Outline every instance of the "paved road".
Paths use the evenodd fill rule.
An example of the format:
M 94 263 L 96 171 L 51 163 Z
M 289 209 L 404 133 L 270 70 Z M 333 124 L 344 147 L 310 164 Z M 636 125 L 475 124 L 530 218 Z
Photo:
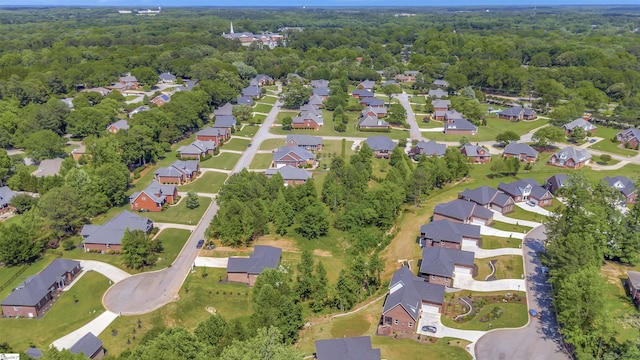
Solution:
M 232 172 L 235 173 L 239 172 L 243 169 L 249 169 L 249 165 L 256 154 L 262 142 L 267 139 L 272 138 L 286 138 L 286 136 L 276 136 L 270 133 L 269 130 L 274 123 L 280 110 L 282 103 L 278 100 L 267 116 L 251 142 L 251 146 L 246 149 L 239 160 L 234 167 Z
M 478 360 L 507 360 L 511 359 L 528 360 L 567 360 L 572 358 L 563 351 L 561 343 L 561 337 L 558 331 L 549 293 L 550 289 L 542 272 L 537 253 L 544 250 L 543 242 L 546 238 L 544 227 L 540 226 L 534 229 L 527 235 L 527 239 L 524 243 L 525 269 L 527 283 L 529 287 L 527 294 L 528 303 L 530 308 L 534 308 L 539 311 L 542 316 L 538 319 L 531 319 L 528 325 L 521 329 L 501 329 L 490 332 L 480 338 L 475 347 L 475 353 Z
M 423 140 L 421 132 L 416 120 L 415 115 L 413 111 L 409 100 L 409 96 L 404 92 L 396 96 L 400 103 L 405 109 L 407 113 L 407 122 L 410 127 L 410 136 L 412 140 Z

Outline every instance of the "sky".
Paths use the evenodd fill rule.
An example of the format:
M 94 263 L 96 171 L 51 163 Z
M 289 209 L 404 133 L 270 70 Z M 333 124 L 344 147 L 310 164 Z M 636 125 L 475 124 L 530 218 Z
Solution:
M 192 0 L 16 0 L 0 0 L 0 6 L 91 6 L 136 7 L 178 7 L 197 6 L 234 7 L 248 6 L 255 7 L 278 6 L 301 7 L 305 6 L 316 7 L 353 7 L 372 6 L 387 6 L 391 7 L 406 6 L 482 6 L 513 5 L 517 6 L 530 5 L 546 6 L 555 5 L 640 5 L 640 0 L 449 0 L 445 1 L 439 0 L 341 0 L 238 0 L 231 1 L 225 0 L 204 1 Z

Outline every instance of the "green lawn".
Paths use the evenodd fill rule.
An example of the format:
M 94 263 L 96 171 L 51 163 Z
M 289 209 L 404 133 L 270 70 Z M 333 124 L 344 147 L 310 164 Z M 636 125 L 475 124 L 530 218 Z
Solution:
M 638 154 L 638 151 L 633 150 L 624 148 L 620 143 L 615 143 L 611 141 L 621 129 L 617 129 L 609 127 L 598 125 L 594 136 L 604 138 L 604 139 L 588 147 L 589 149 L 593 149 L 608 152 L 625 156 L 634 156 Z
M 264 96 L 264 97 L 257 101 L 257 104 L 263 103 L 271 105 L 274 105 L 277 101 L 277 97 L 273 96 Z
M 102 313 L 104 309 L 101 302 L 103 294 L 109 286 L 109 282 L 107 278 L 95 272 L 89 272 L 82 277 L 72 288 L 61 294 L 57 301 L 42 319 L 18 319 L 0 318 L 0 338 L 4 342 L 8 342 L 13 349 L 19 351 L 24 351 L 32 344 L 41 349 L 45 349 L 55 340 L 87 323 Z M 74 295 L 79 300 L 74 304 Z
M 252 122 L 256 124 L 260 124 L 263 123 L 266 118 L 266 115 L 260 114 L 253 114 L 252 116 L 253 120 Z
M 187 241 L 192 231 L 181 229 L 173 229 L 169 228 L 161 231 L 156 239 L 162 241 L 163 252 L 159 254 L 157 262 L 153 269 L 162 269 L 171 265 L 175 260 Z
M 318 153 L 324 157 L 328 157 L 328 154 L 331 154 L 331 156 L 341 156 L 342 152 L 342 140 L 323 140 L 323 149 Z M 352 149 L 354 141 L 345 141 L 345 156 L 347 160 L 355 153 Z
M 486 236 L 482 235 L 482 244 L 481 248 L 486 249 L 512 248 L 519 248 L 522 242 L 520 239 L 512 238 L 506 238 L 491 236 Z
M 259 149 L 262 150 L 273 150 L 279 147 L 284 146 L 286 145 L 286 141 L 283 139 L 265 139 L 260 145 Z
M 534 212 L 527 211 L 517 206 L 514 206 L 514 211 L 510 213 L 504 215 L 511 218 L 517 219 L 537 222 L 542 223 L 547 217 Z M 552 206 L 547 209 L 554 208 Z
M 233 134 L 234 135 L 248 137 L 253 137 L 259 129 L 259 126 L 248 125 L 244 124 L 246 125 L 243 125 L 242 129 Z
M 22 266 L 0 266 L 0 286 L 5 287 L 0 292 L 0 299 L 3 299 L 11 293 L 13 289 L 22 283 L 27 278 L 38 273 L 52 262 L 56 257 L 52 254 L 46 254 L 43 258 L 29 265 L 26 265 L 26 269 L 13 281 L 9 281 L 12 277 L 21 271 Z
M 411 104 L 418 104 L 425 105 L 427 102 L 425 96 L 419 95 L 414 95 L 416 96 L 411 96 L 410 100 L 409 98 Z
M 504 303 L 498 303 L 496 304 L 486 304 L 481 310 L 472 320 L 464 322 L 458 323 L 446 316 L 442 316 L 442 323 L 446 326 L 458 329 L 467 330 L 480 330 L 485 331 L 498 328 L 514 328 L 524 326 L 528 320 L 528 312 L 526 304 Z M 492 311 L 497 306 L 504 309 L 502 316 L 490 322 L 481 322 L 480 319 L 486 314 Z
M 470 142 L 485 141 L 495 140 L 496 136 L 501 133 L 508 130 L 513 131 L 520 135 L 524 135 L 531 130 L 542 126 L 548 123 L 548 120 L 544 119 L 540 119 L 535 121 L 528 121 L 512 122 L 505 120 L 494 118 L 487 118 L 487 126 L 480 126 L 476 135 L 466 135 Z M 442 141 L 449 141 L 458 142 L 464 135 L 446 135 L 443 133 L 437 132 L 439 133 L 423 133 L 423 137 L 430 139 Z
M 604 307 L 612 326 L 617 332 L 617 339 L 621 344 L 625 341 L 635 341 L 638 336 L 638 329 L 640 325 L 640 314 L 627 292 L 623 286 L 623 282 L 628 279 L 626 272 L 627 270 L 640 271 L 639 266 L 631 267 L 623 265 L 618 263 L 606 261 L 602 269 L 602 273 L 606 280 L 606 290 L 603 292 L 605 299 Z
M 234 138 L 229 141 L 229 142 L 224 144 L 221 149 L 224 150 L 231 150 L 242 151 L 246 150 L 247 147 L 250 142 L 250 140 L 249 140 Z
M 445 125 L 444 124 L 443 122 L 434 120 L 430 120 L 429 122 L 425 122 L 420 119 L 417 118 L 418 126 L 425 129 L 432 128 L 441 128 Z M 427 135 L 428 136 L 434 133 L 428 132 L 423 132 L 423 135 Z
M 250 165 L 249 166 L 250 169 L 267 169 L 270 167 L 271 163 L 273 160 L 273 155 L 271 154 L 256 154 L 253 159 Z
M 138 95 L 127 95 L 129 96 L 125 96 L 125 101 L 130 101 L 135 99 L 139 97 Z
M 200 162 L 200 168 L 212 168 L 226 170 L 232 170 L 235 165 L 241 156 L 240 154 L 230 153 L 220 153 L 220 154 L 209 159 L 204 161 Z
M 194 209 L 188 209 L 186 206 L 186 198 L 181 199 L 180 203 L 172 206 L 160 212 L 147 212 L 141 215 L 148 218 L 149 218 L 156 222 L 167 223 L 188 224 L 193 225 L 197 224 L 211 202 L 211 198 L 205 197 L 199 197 L 200 206 Z
M 508 255 L 500 256 L 488 258 L 476 259 L 475 263 L 478 268 L 478 273 L 475 279 L 483 282 L 490 273 L 491 275 L 491 267 L 489 266 L 489 262 L 495 260 L 494 266 L 496 270 L 495 273 L 496 279 L 521 279 L 524 273 L 523 266 L 523 260 L 522 256 Z
M 388 159 L 382 159 L 374 158 L 372 164 L 373 172 L 372 170 L 372 175 L 376 177 L 384 178 L 386 175 L 389 170 L 390 172 L 391 166 Z
M 218 172 L 213 171 L 209 171 L 200 175 L 192 182 L 185 185 L 179 186 L 179 191 L 183 192 L 194 191 L 198 193 L 211 193 L 213 194 L 218 192 L 226 180 L 229 174 Z
M 255 113 L 269 113 L 273 106 L 271 105 L 258 103 L 254 106 L 253 111 Z
M 530 228 L 532 227 L 527 227 L 522 225 L 510 224 L 498 221 L 494 221 L 491 226 L 492 227 L 496 229 L 505 231 L 514 232 L 525 233 L 532 229 Z

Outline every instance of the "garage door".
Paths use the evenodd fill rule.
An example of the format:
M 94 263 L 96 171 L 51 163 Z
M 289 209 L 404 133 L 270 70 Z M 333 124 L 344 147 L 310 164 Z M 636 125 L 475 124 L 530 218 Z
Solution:
M 440 313 L 440 309 L 438 306 L 427 304 L 423 304 L 422 307 L 422 312 L 433 313 Z
M 465 247 L 472 247 L 477 246 L 477 241 L 475 240 L 469 240 L 463 239 L 462 242 L 462 246 Z
M 473 218 L 473 224 L 478 225 L 485 225 L 485 220 L 483 219 Z
M 472 273 L 472 269 L 467 267 L 462 267 L 456 266 L 454 270 L 455 273 L 458 274 L 467 274 L 471 275 Z

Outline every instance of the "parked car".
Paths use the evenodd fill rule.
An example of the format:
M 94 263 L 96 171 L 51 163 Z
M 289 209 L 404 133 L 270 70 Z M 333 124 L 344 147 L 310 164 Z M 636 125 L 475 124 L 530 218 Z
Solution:
M 598 140 L 594 139 L 592 139 L 588 141 L 590 142 L 588 143 L 594 143 Z
M 248 147 L 251 147 L 252 145 L 252 143 L 250 143 L 249 142 Z
M 201 249 L 203 246 L 205 242 L 205 240 L 204 239 L 200 239 L 197 244 L 196 247 L 197 249 Z
M 529 313 L 532 317 L 539 318 L 540 314 L 534 309 L 529 309 Z
M 526 202 L 526 204 L 532 207 L 535 207 L 536 205 L 537 204 L 533 201 L 530 200 Z
M 437 332 L 437 328 L 435 326 L 431 326 L 427 325 L 422 327 L 422 331 L 426 332 L 435 333 Z

